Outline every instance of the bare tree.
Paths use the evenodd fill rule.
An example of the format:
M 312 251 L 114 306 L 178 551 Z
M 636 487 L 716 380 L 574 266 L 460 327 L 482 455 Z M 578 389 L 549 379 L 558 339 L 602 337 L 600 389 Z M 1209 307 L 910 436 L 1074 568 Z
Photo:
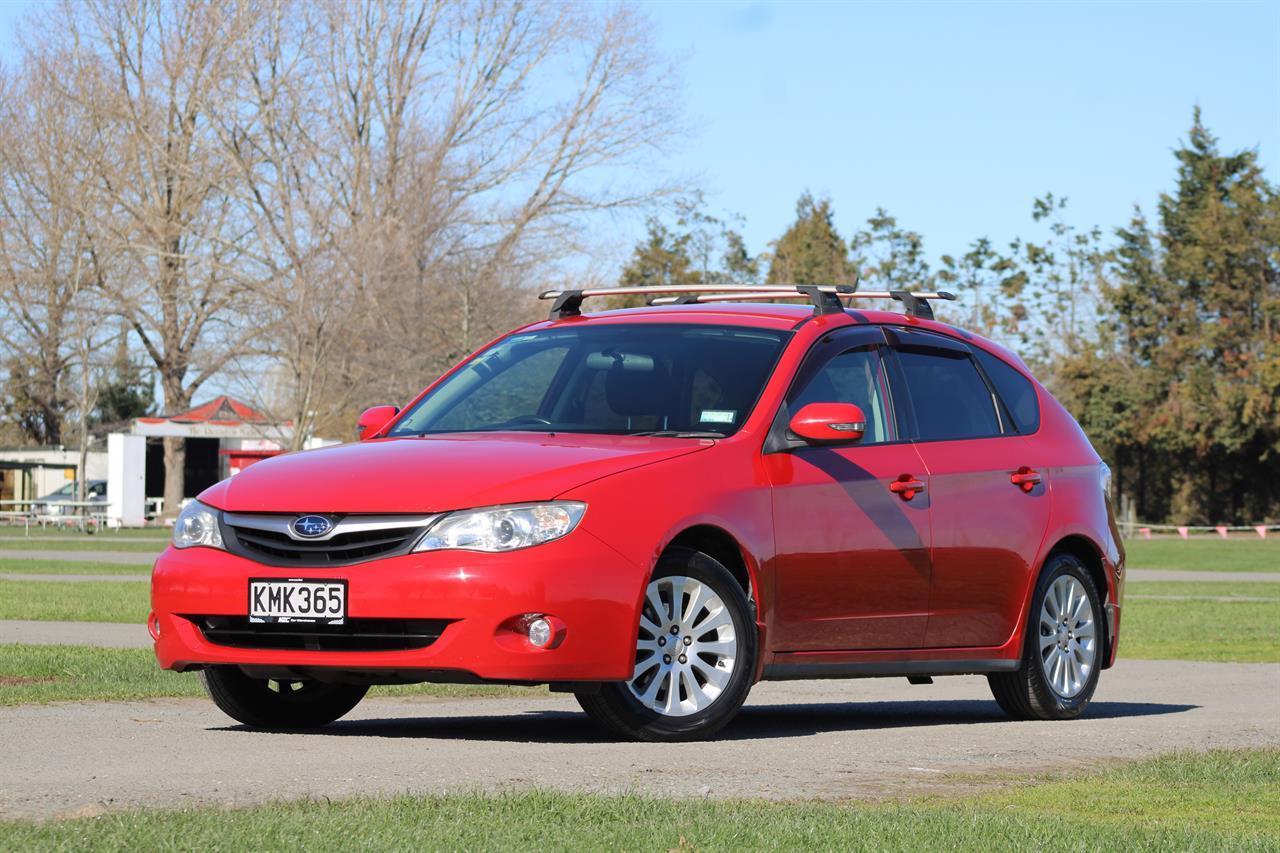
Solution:
M 215 376 L 252 375 L 277 416 L 295 423 L 295 445 L 341 413 L 374 399 L 402 397 L 494 333 L 527 315 L 537 281 L 566 275 L 565 259 L 589 244 L 588 227 L 603 213 L 644 206 L 676 189 L 653 178 L 655 158 L 678 132 L 670 71 L 655 54 L 647 23 L 624 6 L 494 0 L 232 0 L 224 3 L 165 3 L 158 0 L 63 0 L 28 38 L 28 55 L 42 61 L 41 83 L 82 132 L 64 137 L 75 187 L 57 208 L 89 236 L 86 267 L 111 310 L 123 317 L 155 366 L 168 411 L 186 408 L 199 388 Z M 183 445 L 165 440 L 166 506 L 174 513 L 183 495 Z M 22 116 L 19 134 L 39 125 L 32 116 Z
M 250 332 L 236 325 L 242 292 L 234 269 L 238 259 L 241 228 L 225 190 L 230 171 L 209 118 L 231 87 L 231 52 L 253 17 L 248 3 L 166 3 L 155 0 L 64 0 L 45 25 L 44 37 L 50 44 L 70 45 L 56 76 L 63 95 L 92 127 L 92 135 L 79 150 L 90 186 L 98 199 L 102 241 L 118 254 L 119 274 L 102 282 L 114 309 L 126 319 L 154 363 L 168 411 L 188 407 L 195 392 L 239 353 Z M 175 513 L 184 495 L 184 449 L 181 439 L 164 439 L 166 513 Z
M 101 274 L 92 222 L 85 214 L 94 202 L 85 192 L 83 165 L 75 151 L 88 129 L 65 100 L 49 84 L 47 58 L 29 58 L 20 75 L 0 82 L 0 309 L 0 343 L 4 344 L 10 408 L 29 439 L 41 444 L 60 445 L 64 440 L 64 422 L 74 397 L 68 382 L 68 370 L 74 366 L 78 332 L 95 322 L 85 298 Z
M 402 396 L 528 311 L 527 287 L 575 248 L 593 214 L 646 204 L 673 189 L 651 179 L 605 179 L 647 161 L 680 131 L 671 109 L 671 74 L 656 58 L 644 21 L 625 10 L 571 4 L 381 0 L 278 6 L 240 52 L 242 97 L 222 132 L 239 172 L 264 298 L 279 331 L 277 352 L 291 387 L 289 411 L 299 443 L 312 431 L 314 418 L 386 395 Z

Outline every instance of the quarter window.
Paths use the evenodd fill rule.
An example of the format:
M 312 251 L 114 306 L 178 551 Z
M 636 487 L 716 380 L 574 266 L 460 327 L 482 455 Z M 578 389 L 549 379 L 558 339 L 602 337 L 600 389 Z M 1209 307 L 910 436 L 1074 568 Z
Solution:
M 975 346 L 974 352 L 983 369 L 987 374 L 1010 413 L 1018 432 L 1026 434 L 1033 433 L 1039 428 L 1040 415 L 1038 399 L 1033 383 L 1018 371 L 999 358 Z
M 919 441 L 977 438 L 999 435 L 1001 431 L 992 393 L 966 352 L 950 350 L 905 348 L 898 351 L 898 357 L 907 385 L 915 415 Z

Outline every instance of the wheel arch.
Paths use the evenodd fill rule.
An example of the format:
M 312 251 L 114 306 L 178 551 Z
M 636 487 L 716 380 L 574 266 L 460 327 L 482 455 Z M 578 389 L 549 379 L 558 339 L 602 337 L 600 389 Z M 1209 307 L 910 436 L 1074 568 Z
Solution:
M 723 527 L 713 523 L 699 522 L 683 528 L 662 547 L 660 555 L 673 548 L 687 548 L 704 553 L 720 562 L 739 583 L 753 612 L 756 626 L 757 660 L 751 682 L 756 683 L 761 679 L 767 656 L 767 634 L 764 616 L 766 603 L 763 599 L 764 592 L 760 584 L 759 565 L 740 539 Z
M 1065 554 L 1075 557 L 1084 565 L 1101 596 L 1105 612 L 1107 604 L 1113 601 L 1112 588 L 1109 583 L 1106 562 L 1101 548 L 1086 536 L 1079 534 L 1071 534 L 1058 539 L 1047 551 L 1041 566 L 1041 572 L 1054 554 Z M 1100 619 L 1105 636 L 1103 661 L 1111 661 L 1111 650 L 1114 640 L 1108 618 Z
M 672 538 L 663 549 L 663 554 L 673 548 L 687 548 L 704 553 L 720 562 L 738 582 L 746 596 L 759 607 L 759 586 L 749 560 L 740 542 L 724 528 L 704 523 L 687 527 Z

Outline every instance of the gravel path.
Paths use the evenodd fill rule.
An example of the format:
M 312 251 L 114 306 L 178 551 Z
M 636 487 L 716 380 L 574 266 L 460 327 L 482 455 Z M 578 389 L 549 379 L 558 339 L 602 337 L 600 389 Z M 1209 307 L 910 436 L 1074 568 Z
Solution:
M 160 552 L 121 552 L 86 550 L 31 550 L 0 548 L 0 558 L 8 560 L 28 559 L 32 560 L 70 562 L 88 562 L 152 566 Z
M 51 817 L 94 814 L 111 808 L 211 804 L 241 805 L 276 799 L 545 787 L 579 791 L 632 791 L 669 796 L 871 798 L 933 791 L 1000 782 L 1007 774 L 1051 770 L 1074 773 L 1117 758 L 1138 758 L 1172 750 L 1280 744 L 1280 665 L 1126 661 L 1104 674 L 1094 703 L 1083 720 L 1065 723 L 1011 722 L 1003 718 L 980 677 L 947 678 L 929 686 L 909 686 L 904 678 L 758 684 L 741 716 L 712 744 L 659 745 L 611 742 L 590 725 L 570 697 L 465 700 L 375 699 L 363 703 L 345 720 L 318 732 L 287 734 L 250 731 L 234 725 L 204 700 L 58 704 L 0 709 L 0 742 L 5 744 L 4 774 L 0 774 L 0 817 Z
M 92 582 L 113 581 L 150 582 L 150 575 L 145 574 L 34 574 L 5 572 L 0 574 L 0 580 L 40 582 Z
M 122 648 L 149 649 L 153 647 L 153 642 L 144 624 L 91 622 L 60 622 L 48 621 L 0 620 L 0 644 L 13 643 L 23 643 L 37 645 L 84 645 L 105 648 Z
M 1280 582 L 1280 572 L 1251 572 L 1145 569 L 1131 569 L 1126 572 L 1126 577 L 1129 582 L 1156 581 L 1179 581 L 1236 583 L 1237 582 Z
M 1244 602 L 1252 602 L 1256 603 L 1277 601 L 1276 597 L 1246 596 L 1234 596 L 1230 595 L 1216 596 L 1194 595 L 1138 595 L 1128 594 L 1125 598 L 1126 602 L 1137 600 L 1182 601 Z

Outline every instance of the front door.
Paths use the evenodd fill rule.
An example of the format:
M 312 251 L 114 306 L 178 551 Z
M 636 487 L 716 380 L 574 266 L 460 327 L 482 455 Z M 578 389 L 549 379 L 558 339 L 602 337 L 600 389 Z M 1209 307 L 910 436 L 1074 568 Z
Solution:
M 776 651 L 797 651 L 919 648 L 924 640 L 930 579 L 930 502 L 928 478 L 914 445 L 905 439 L 889 391 L 882 354 L 884 337 L 878 328 L 863 327 L 832 335 L 815 346 L 791 390 L 783 417 L 812 402 L 844 402 L 861 406 L 868 423 L 860 442 L 834 446 L 794 446 L 763 457 L 772 483 L 777 561 L 772 645 Z M 904 476 L 921 481 L 925 488 L 907 500 L 889 487 Z

